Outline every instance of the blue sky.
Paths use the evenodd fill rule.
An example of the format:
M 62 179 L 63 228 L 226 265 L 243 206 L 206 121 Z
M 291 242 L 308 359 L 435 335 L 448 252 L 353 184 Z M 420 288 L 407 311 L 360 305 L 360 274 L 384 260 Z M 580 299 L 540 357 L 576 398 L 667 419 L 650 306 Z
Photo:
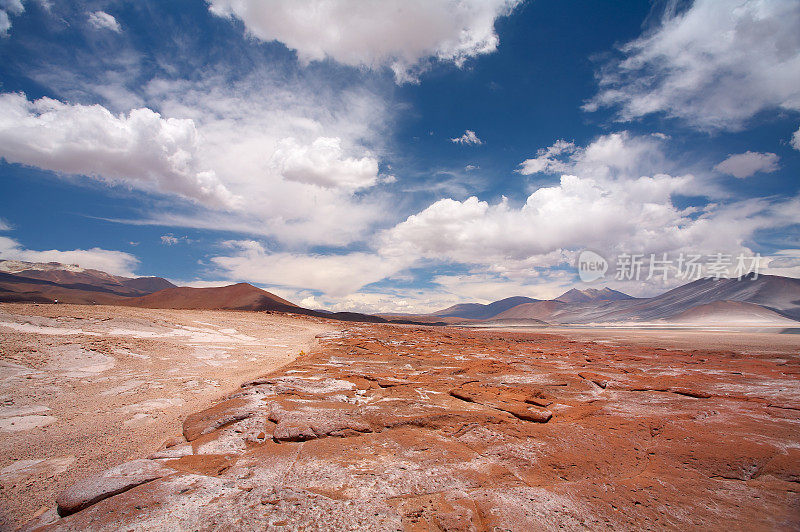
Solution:
M 575 261 L 584 248 L 596 251 L 613 263 L 618 254 L 761 256 L 760 272 L 800 277 L 800 8 L 797 1 L 605 2 L 601 1 L 413 0 L 366 3 L 355 0 L 225 0 L 53 2 L 42 0 L 0 0 L 0 258 L 68 262 L 125 275 L 160 275 L 196 287 L 249 281 L 306 306 L 374 312 L 424 312 L 464 301 L 489 301 L 513 295 L 548 298 L 578 285 Z M 600 282 L 636 295 L 651 295 L 681 283 L 680 279 L 616 280 L 611 273 Z

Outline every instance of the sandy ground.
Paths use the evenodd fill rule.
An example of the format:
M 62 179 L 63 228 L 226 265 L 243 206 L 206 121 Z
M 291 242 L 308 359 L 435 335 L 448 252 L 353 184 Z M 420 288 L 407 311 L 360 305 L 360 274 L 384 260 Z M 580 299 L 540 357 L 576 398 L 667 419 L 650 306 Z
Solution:
M 155 310 L 102 306 L 1 304 L 0 309 L 0 529 L 12 529 L 52 506 L 57 492 L 82 478 L 119 462 L 148 455 L 161 446 L 164 441 L 181 433 L 181 421 L 190 413 L 204 408 L 245 381 L 285 365 L 313 346 L 317 334 L 338 330 L 339 326 L 313 318 L 239 312 Z

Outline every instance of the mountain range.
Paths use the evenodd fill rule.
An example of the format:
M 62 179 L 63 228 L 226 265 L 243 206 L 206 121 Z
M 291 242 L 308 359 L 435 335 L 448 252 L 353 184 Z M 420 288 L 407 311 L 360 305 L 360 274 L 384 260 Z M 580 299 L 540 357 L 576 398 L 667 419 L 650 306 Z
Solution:
M 60 303 L 73 304 L 96 304 L 129 306 L 145 308 L 211 310 L 264 311 L 280 311 L 347 321 L 408 323 L 418 323 L 407 319 L 391 320 L 361 313 L 320 311 L 301 307 L 267 291 L 246 283 L 239 283 L 226 286 L 202 288 L 179 287 L 161 277 L 147 277 L 131 278 L 112 275 L 102 271 L 57 263 L 36 263 L 6 260 L 0 260 L 0 302 Z
M 635 298 L 611 289 L 573 289 L 552 300 L 528 300 L 510 307 L 504 303 L 507 299 L 479 307 L 485 311 L 478 314 L 471 305 L 457 305 L 432 314 L 436 316 L 458 317 L 465 320 L 506 323 L 510 320 L 537 320 L 552 324 L 583 324 L 665 322 L 676 324 L 716 324 L 721 325 L 737 323 L 795 325 L 800 318 L 800 279 L 769 275 L 750 275 L 737 279 L 725 279 L 703 278 L 650 298 Z M 500 310 L 493 313 L 489 309 Z
M 737 279 L 700 279 L 651 298 L 636 298 L 609 288 L 571 289 L 553 300 L 543 300 L 522 296 L 509 297 L 488 304 L 472 303 L 459 304 L 427 315 L 379 316 L 346 312 L 333 313 L 301 307 L 272 293 L 246 283 L 210 288 L 179 287 L 160 277 L 123 277 L 74 265 L 0 260 L 0 302 L 99 304 L 155 308 L 257 311 L 278 311 L 352 321 L 441 324 L 541 325 L 647 323 L 702 325 L 761 325 L 794 326 L 800 321 L 800 279 L 769 275 L 750 275 Z

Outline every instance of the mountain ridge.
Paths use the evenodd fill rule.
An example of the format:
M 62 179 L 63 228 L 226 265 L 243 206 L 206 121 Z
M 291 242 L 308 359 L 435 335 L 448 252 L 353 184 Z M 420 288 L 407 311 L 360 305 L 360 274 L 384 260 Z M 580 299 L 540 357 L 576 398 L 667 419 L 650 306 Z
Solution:
M 515 320 L 534 319 L 553 324 L 579 324 L 666 321 L 695 307 L 721 301 L 741 302 L 758 306 L 768 312 L 751 312 L 756 322 L 771 321 L 777 324 L 786 319 L 800 321 L 800 279 L 761 274 L 757 276 L 751 274 L 740 279 L 725 279 L 703 278 L 672 289 L 651 298 L 635 298 L 611 289 L 573 289 L 552 300 L 533 300 L 507 309 L 482 320 Z M 492 304 L 481 306 L 487 308 Z

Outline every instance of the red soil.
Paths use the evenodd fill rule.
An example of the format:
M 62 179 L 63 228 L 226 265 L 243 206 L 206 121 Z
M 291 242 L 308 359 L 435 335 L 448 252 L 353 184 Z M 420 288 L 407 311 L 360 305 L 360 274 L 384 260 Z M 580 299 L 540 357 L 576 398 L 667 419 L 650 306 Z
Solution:
M 174 442 L 152 458 L 167 470 L 159 480 L 114 477 L 109 486 L 140 484 L 53 523 L 54 530 L 142 528 L 259 529 L 285 526 L 294 529 L 422 530 L 530 530 L 567 528 L 749 530 L 798 529 L 800 522 L 800 362 L 798 355 L 748 355 L 719 351 L 680 351 L 640 346 L 607 346 L 543 334 L 502 333 L 372 325 L 351 326 L 345 335 L 322 338 L 320 348 L 267 377 L 243 385 L 242 390 L 208 410 L 190 416 L 184 424 L 185 443 Z M 67 491 L 61 500 L 80 501 L 81 493 Z M 128 470 L 160 470 L 134 463 Z M 87 484 L 102 491 L 103 478 Z

